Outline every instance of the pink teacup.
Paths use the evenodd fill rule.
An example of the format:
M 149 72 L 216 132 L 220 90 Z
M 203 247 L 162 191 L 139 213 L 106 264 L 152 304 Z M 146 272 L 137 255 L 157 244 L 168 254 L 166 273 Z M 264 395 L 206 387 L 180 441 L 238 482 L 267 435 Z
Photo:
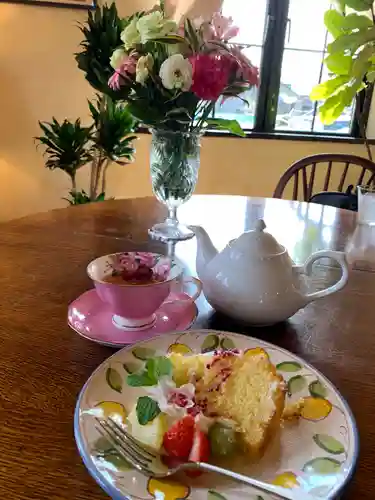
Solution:
M 197 279 L 192 277 L 183 277 L 183 271 L 182 267 L 161 254 L 145 252 L 121 252 L 107 255 L 97 258 L 88 265 L 87 270 L 88 276 L 93 280 L 97 293 L 101 300 L 109 305 L 114 314 L 112 320 L 114 325 L 121 329 L 130 330 L 141 330 L 151 327 L 155 320 L 155 312 L 166 300 L 171 292 L 181 288 L 186 283 L 193 283 L 196 288 L 196 293 L 190 297 L 193 302 L 200 296 L 202 288 L 201 282 Z M 144 262 L 153 270 L 160 280 L 143 284 L 133 284 L 126 281 L 119 283 L 111 283 L 106 281 L 120 265 L 129 265 L 131 270 L 132 262 Z

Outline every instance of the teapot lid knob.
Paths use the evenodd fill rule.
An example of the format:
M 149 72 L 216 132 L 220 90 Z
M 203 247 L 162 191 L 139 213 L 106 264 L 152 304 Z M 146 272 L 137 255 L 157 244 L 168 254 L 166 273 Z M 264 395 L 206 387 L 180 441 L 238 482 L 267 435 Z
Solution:
M 258 219 L 256 223 L 255 228 L 256 231 L 263 232 L 266 227 L 266 225 L 263 219 Z

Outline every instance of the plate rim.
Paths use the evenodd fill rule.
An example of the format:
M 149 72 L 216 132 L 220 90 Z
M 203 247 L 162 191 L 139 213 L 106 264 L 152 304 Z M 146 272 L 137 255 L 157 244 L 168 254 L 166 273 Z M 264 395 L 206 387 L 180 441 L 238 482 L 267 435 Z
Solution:
M 171 335 L 194 334 L 210 333 L 217 334 L 227 334 L 260 342 L 266 346 L 276 349 L 303 362 L 304 365 L 317 372 L 328 385 L 333 388 L 348 414 L 353 430 L 354 441 L 353 446 L 353 457 L 348 469 L 348 473 L 342 484 L 335 487 L 331 492 L 327 500 L 334 499 L 340 495 L 352 480 L 357 467 L 360 450 L 360 443 L 359 432 L 355 417 L 346 399 L 331 381 L 319 370 L 299 356 L 284 348 L 253 336 L 223 330 L 209 329 L 198 329 L 196 330 L 188 330 L 165 333 L 133 344 L 130 344 L 117 351 L 107 358 L 93 371 L 81 390 L 78 396 L 74 412 L 74 435 L 78 451 L 85 466 L 92 477 L 107 494 L 114 500 L 132 500 L 132 498 L 120 493 L 99 471 L 95 465 L 84 443 L 79 429 L 80 425 L 80 405 L 86 390 L 92 379 L 101 368 L 104 363 L 106 363 L 123 351 L 128 351 L 136 346 L 146 343 L 159 338 L 166 337 Z

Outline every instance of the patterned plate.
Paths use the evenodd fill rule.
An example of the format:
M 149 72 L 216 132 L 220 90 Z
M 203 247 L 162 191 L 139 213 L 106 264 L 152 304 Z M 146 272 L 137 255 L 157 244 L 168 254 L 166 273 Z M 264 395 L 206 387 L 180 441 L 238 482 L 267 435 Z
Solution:
M 231 333 L 201 330 L 161 336 L 123 349 L 115 354 L 97 368 L 85 385 L 79 396 L 75 412 L 75 436 L 79 451 L 88 470 L 104 490 L 114 499 L 144 500 L 148 499 L 179 500 L 271 500 L 266 494 L 259 495 L 249 487 L 217 476 L 206 474 L 197 479 L 188 479 L 184 474 L 174 480 L 162 480 L 150 479 L 130 468 L 105 439 L 101 438 L 94 426 L 92 415 L 98 412 L 108 414 L 118 413 L 125 416 L 143 389 L 128 387 L 125 381 L 127 374 L 141 367 L 147 358 L 168 352 L 195 353 L 211 351 L 219 347 L 226 349 L 237 348 L 244 350 L 260 347 L 266 350 L 271 360 L 286 380 L 288 388 L 287 402 L 305 398 L 303 418 L 293 423 L 285 423 L 280 435 L 275 437 L 258 463 L 248 463 L 234 468 L 239 471 L 285 487 L 292 488 L 299 484 L 309 492 L 320 498 L 334 498 L 351 478 L 358 455 L 358 435 L 354 418 L 347 404 L 332 384 L 314 368 L 296 356 L 280 348 L 257 339 Z

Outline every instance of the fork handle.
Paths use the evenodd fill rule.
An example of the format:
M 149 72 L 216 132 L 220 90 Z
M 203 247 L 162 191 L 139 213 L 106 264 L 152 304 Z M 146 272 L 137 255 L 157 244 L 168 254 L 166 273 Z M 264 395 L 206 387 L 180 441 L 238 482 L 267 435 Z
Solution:
M 206 471 L 221 474 L 254 487 L 262 492 L 271 494 L 276 498 L 280 500 L 316 500 L 316 497 L 313 497 L 300 488 L 287 489 L 280 487 L 240 474 L 234 472 L 205 462 L 196 462 L 195 465 L 199 468 Z

